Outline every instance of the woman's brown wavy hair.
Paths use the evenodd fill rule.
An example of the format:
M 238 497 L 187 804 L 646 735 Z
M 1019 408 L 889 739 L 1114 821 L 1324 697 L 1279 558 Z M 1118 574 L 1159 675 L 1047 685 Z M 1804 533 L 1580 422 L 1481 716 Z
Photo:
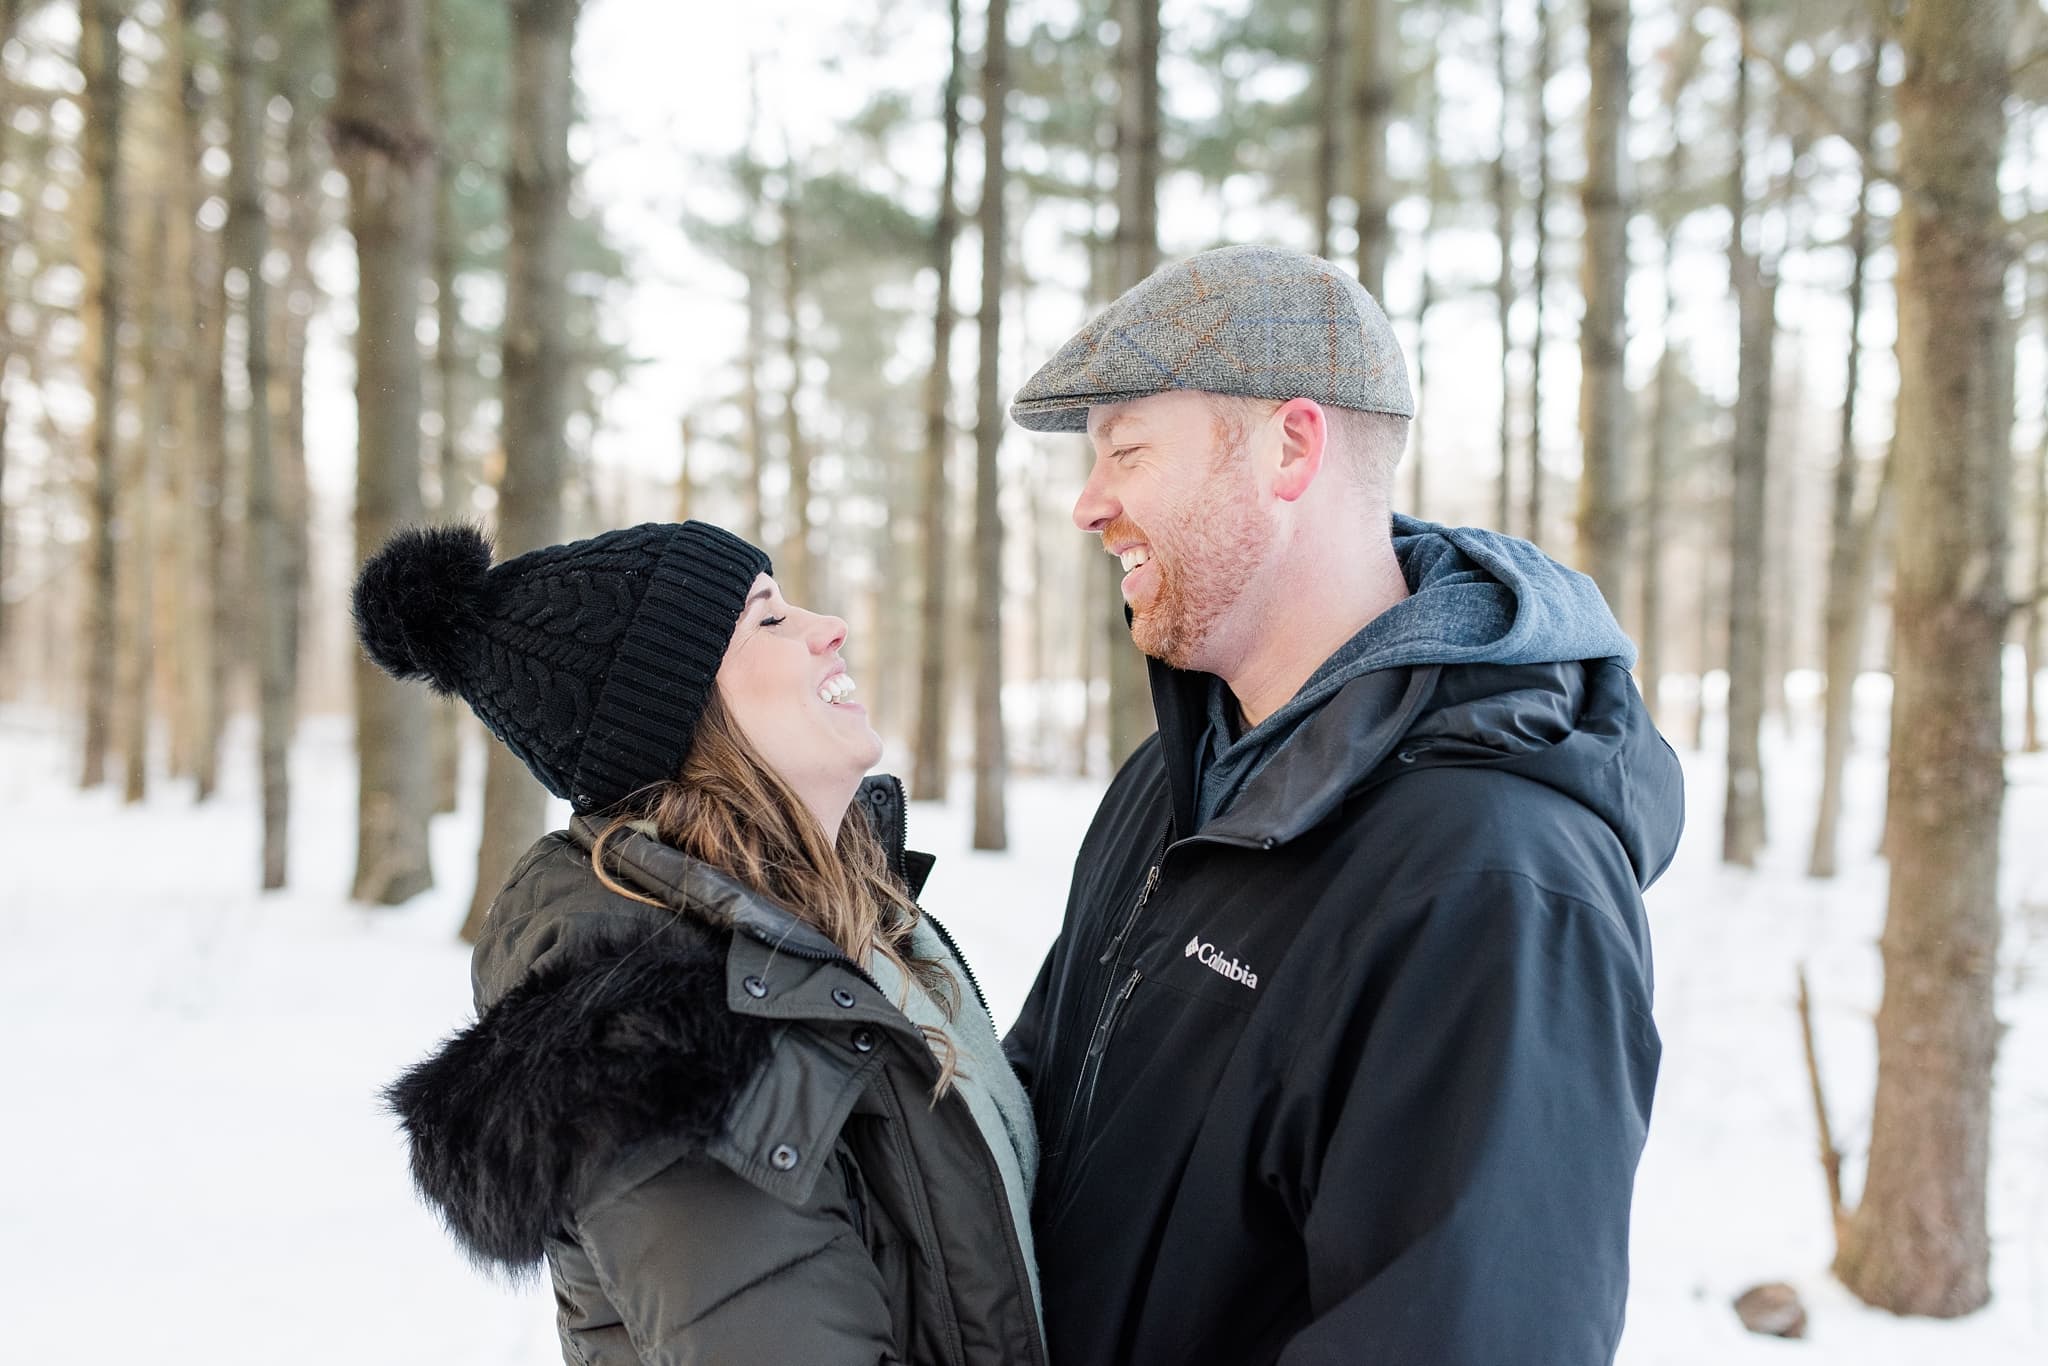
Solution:
M 865 816 L 850 810 L 841 821 L 836 843 L 828 842 L 823 827 L 791 786 L 769 766 L 731 717 L 714 686 L 700 718 L 690 752 L 677 778 L 643 791 L 597 836 L 591 855 L 595 875 L 612 892 L 653 905 L 662 904 L 621 884 L 606 869 L 603 854 L 609 839 L 638 820 L 653 823 L 655 837 L 775 901 L 824 933 L 849 959 L 865 968 L 875 954 L 890 960 L 912 984 L 929 992 L 950 1021 L 960 1008 L 959 985 L 943 962 L 911 955 L 908 943 L 920 910 L 893 873 L 878 838 Z M 944 1094 L 957 1073 L 958 1053 L 942 1029 L 920 1025 L 941 1067 L 933 1100 Z

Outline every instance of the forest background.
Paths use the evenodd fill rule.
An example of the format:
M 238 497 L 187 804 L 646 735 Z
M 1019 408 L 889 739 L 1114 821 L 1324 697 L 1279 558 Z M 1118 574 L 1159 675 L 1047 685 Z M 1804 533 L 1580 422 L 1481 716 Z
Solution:
M 357 781 L 348 897 L 398 907 L 429 889 L 434 818 L 458 806 L 474 723 L 384 679 L 355 655 L 344 604 L 355 563 L 399 524 L 462 516 L 488 522 L 503 553 L 653 517 L 707 516 L 769 546 L 790 597 L 847 615 L 865 695 L 924 801 L 964 788 L 974 849 L 1005 846 L 1012 787 L 1042 774 L 1100 784 L 1150 726 L 1108 559 L 1066 521 L 1086 447 L 1003 427 L 1007 394 L 1094 309 L 1163 260 L 1226 241 L 1277 241 L 1345 261 L 1387 305 L 1406 346 L 1420 406 L 1398 494 L 1403 512 L 1524 534 L 1593 575 L 1644 652 L 1637 676 L 1673 743 L 1716 756 L 1718 827 L 1692 829 L 1735 870 L 1755 866 L 1784 822 L 1768 738 L 1811 722 L 1812 809 L 1797 821 L 1804 871 L 1825 880 L 1849 857 L 1841 830 L 1858 675 L 1889 697 L 1878 1055 L 1861 1194 L 1850 1198 L 1815 1065 L 1816 1179 L 1828 1182 L 1843 1284 L 1900 1314 L 1963 1316 L 1990 1296 L 1987 1184 L 2003 926 L 2039 911 L 1999 883 L 2008 754 L 2041 749 L 2048 489 L 2048 12 L 2038 0 L 1011 0 L 752 5 L 742 14 L 576 0 L 0 0 L 0 702 L 75 746 L 75 781 L 138 805 L 216 801 L 233 755 L 254 764 L 261 851 L 250 885 L 292 886 L 293 739 L 307 718 L 352 717 Z M 489 751 L 465 934 L 550 808 L 523 768 Z

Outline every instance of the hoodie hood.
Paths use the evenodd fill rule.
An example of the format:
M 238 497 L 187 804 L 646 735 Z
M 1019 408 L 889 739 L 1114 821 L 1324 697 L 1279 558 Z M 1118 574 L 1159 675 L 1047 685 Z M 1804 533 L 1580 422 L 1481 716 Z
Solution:
M 1207 723 L 1194 748 L 1198 782 L 1193 819 L 1199 828 L 1230 808 L 1253 779 L 1286 748 L 1302 725 L 1340 691 L 1368 674 L 1421 665 L 1528 664 L 1613 659 L 1625 670 L 1633 665 L 1636 653 L 1593 580 L 1556 562 L 1529 542 L 1475 528 L 1453 528 L 1396 516 L 1391 540 L 1410 595 L 1372 620 L 1322 664 L 1289 701 L 1247 733 L 1234 734 L 1235 702 L 1223 682 L 1208 675 L 1202 698 Z
M 1682 776 L 1676 756 L 1655 729 L 1628 672 L 1636 654 L 1591 579 L 1560 565 L 1528 542 L 1473 528 L 1449 528 L 1396 516 L 1393 542 L 1411 595 L 1360 630 L 1281 710 L 1244 735 L 1230 739 L 1224 708 L 1233 705 L 1220 679 L 1151 662 L 1151 678 L 1177 834 L 1266 849 L 1303 835 L 1359 790 L 1410 772 L 1446 765 L 1495 767 L 1558 789 L 1599 815 L 1622 842 L 1642 887 L 1670 864 L 1683 824 Z

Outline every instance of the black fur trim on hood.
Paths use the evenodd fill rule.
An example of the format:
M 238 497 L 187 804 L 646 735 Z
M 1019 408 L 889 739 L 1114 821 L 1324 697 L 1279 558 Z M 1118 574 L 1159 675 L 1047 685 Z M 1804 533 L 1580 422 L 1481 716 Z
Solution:
M 384 1099 L 409 1136 L 414 1183 L 472 1259 L 482 1266 L 520 1271 L 542 1258 L 546 1239 L 566 1226 L 582 1183 L 608 1158 L 639 1142 L 666 1137 L 701 1147 L 719 1134 L 732 1101 L 771 1053 L 773 1026 L 725 1008 L 725 944 L 707 936 L 670 931 L 599 945 L 570 961 L 539 970 L 508 992 L 477 1021 L 388 1087 Z

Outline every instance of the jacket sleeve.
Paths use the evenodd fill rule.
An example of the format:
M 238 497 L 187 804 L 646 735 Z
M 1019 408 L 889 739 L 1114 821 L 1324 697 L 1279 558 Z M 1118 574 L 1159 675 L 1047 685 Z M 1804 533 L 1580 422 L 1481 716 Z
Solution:
M 1049 987 L 1055 961 L 1066 938 L 1064 931 L 1049 949 L 1033 984 L 1015 1020 L 1002 1040 L 1003 1051 L 1027 1093 L 1035 1102 L 1037 1073 Z
M 1349 961 L 1367 964 L 1349 1020 L 1326 1047 L 1298 1058 L 1267 1159 L 1276 1187 L 1292 1190 L 1306 1248 L 1312 1319 L 1278 1358 L 1283 1365 L 1431 1363 L 1435 1366 L 1600 1366 L 1614 1357 L 1627 1291 L 1627 1238 L 1634 1172 L 1644 1142 L 1661 1046 L 1651 1019 L 1646 948 L 1622 917 L 1640 915 L 1640 905 L 1619 910 L 1551 892 L 1514 873 L 1483 873 L 1455 879 L 1401 905 L 1376 905 L 1370 945 Z M 1325 1068 L 1320 1078 L 1301 1074 L 1302 1065 Z
M 837 1161 L 822 1173 L 811 1201 L 797 1207 L 776 1198 L 712 1159 L 689 1156 L 616 1193 L 606 1193 L 578 1210 L 573 1233 L 603 1295 L 645 1366 L 685 1366 L 746 1361 L 815 1363 L 819 1366 L 872 1366 L 893 1360 L 890 1307 L 882 1278 L 858 1228 L 847 1182 Z

